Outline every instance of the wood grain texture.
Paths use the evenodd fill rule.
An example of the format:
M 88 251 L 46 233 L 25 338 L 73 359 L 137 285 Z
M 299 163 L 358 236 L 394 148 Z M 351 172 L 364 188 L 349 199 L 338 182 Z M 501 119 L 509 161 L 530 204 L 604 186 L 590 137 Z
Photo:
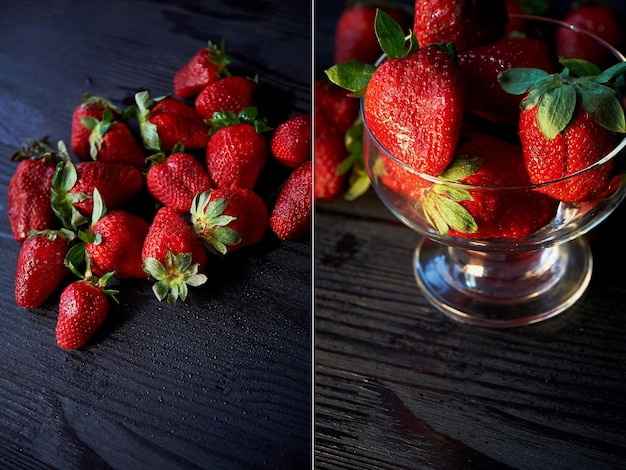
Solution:
M 272 127 L 292 114 L 309 111 L 311 62 L 310 3 L 289 4 L 277 1 L 189 2 L 148 1 L 60 2 L 25 1 L 4 5 L 0 17 L 0 264 L 0 468 L 106 469 L 111 468 L 247 468 L 307 468 L 311 453 L 311 240 L 281 242 L 269 232 L 259 245 L 226 258 L 213 260 L 207 269 L 208 285 L 191 291 L 187 302 L 172 308 L 155 300 L 147 281 L 125 282 L 120 288 L 119 301 L 97 335 L 84 350 L 67 352 L 55 345 L 56 306 L 53 299 L 32 312 L 16 307 L 13 295 L 13 276 L 19 245 L 12 239 L 7 220 L 7 185 L 16 165 L 7 159 L 25 138 L 47 136 L 69 142 L 72 111 L 86 92 L 126 104 L 136 91 L 147 89 L 153 97 L 171 93 L 173 73 L 210 40 L 216 43 L 225 37 L 228 50 L 237 60 L 232 72 L 259 76 L 261 107 Z M 288 172 L 276 164 L 270 164 L 260 179 L 258 191 L 270 206 Z
M 626 409 L 621 398 L 626 391 L 626 329 L 623 276 L 614 277 L 609 274 L 615 258 L 616 231 L 623 208 L 591 236 L 596 263 L 596 274 L 584 298 L 563 316 L 539 325 L 503 331 L 461 325 L 449 320 L 426 303 L 412 277 L 410 257 L 418 236 L 407 228 L 379 214 L 382 205 L 371 192 L 359 201 L 318 204 L 316 215 L 315 260 L 315 424 L 315 453 L 317 468 L 620 468 L 626 457 Z

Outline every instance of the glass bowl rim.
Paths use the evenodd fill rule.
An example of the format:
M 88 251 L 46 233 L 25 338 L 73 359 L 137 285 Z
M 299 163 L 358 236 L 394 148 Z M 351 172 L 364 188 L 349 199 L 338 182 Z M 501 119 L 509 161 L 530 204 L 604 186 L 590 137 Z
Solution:
M 583 169 L 551 181 L 521 186 L 494 186 L 476 185 L 449 180 L 425 173 L 414 168 L 392 155 L 379 141 L 373 134 L 367 123 L 364 110 L 365 102 L 365 93 L 360 99 L 360 114 L 364 131 L 381 153 L 395 163 L 399 165 L 405 170 L 424 180 L 437 184 L 442 184 L 468 190 L 495 191 L 531 191 L 552 185 L 561 184 L 568 180 L 572 180 L 605 164 L 616 157 L 626 146 L 626 133 L 609 153 L 599 160 Z M 510 18 L 522 19 L 550 23 L 589 36 L 607 48 L 619 62 L 626 62 L 626 56 L 607 42 L 592 33 L 560 20 L 534 15 L 510 14 Z M 387 59 L 383 53 L 375 63 L 376 68 Z

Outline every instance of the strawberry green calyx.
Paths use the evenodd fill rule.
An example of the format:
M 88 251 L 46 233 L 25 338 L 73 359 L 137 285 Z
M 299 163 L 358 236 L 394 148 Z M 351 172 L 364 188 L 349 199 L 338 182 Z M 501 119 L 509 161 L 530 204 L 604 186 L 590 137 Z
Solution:
M 104 109 L 101 121 L 92 116 L 88 116 L 81 118 L 81 122 L 85 128 L 91 131 L 89 138 L 90 150 L 90 155 L 92 159 L 96 159 L 102 145 L 104 135 L 115 125 L 115 119 L 112 112 L 108 109 Z
M 226 54 L 225 39 L 222 39 L 220 46 L 218 46 L 209 41 L 208 42 L 207 48 L 209 52 L 209 62 L 217 66 L 218 67 L 216 73 L 221 77 L 227 77 L 231 75 L 230 71 L 228 69 L 229 65 L 234 62 L 234 59 L 230 57 Z
M 51 190 L 51 203 L 53 211 L 62 223 L 65 228 L 74 231 L 79 227 L 88 222 L 88 219 L 84 216 L 74 207 L 74 203 L 85 200 L 90 197 L 82 192 L 71 193 L 70 191 L 76 183 L 78 176 L 76 166 L 71 161 L 67 160 L 58 163 L 52 179 Z
M 344 159 L 336 170 L 338 174 L 349 174 L 348 181 L 348 189 L 344 195 L 345 199 L 351 201 L 356 199 L 365 193 L 371 185 L 371 181 L 366 171 L 363 150 L 363 122 L 359 116 L 351 128 L 346 132 L 345 139 L 345 145 L 349 155 Z
M 560 74 L 550 74 L 540 69 L 526 68 L 514 68 L 500 74 L 499 81 L 502 88 L 509 93 L 518 95 L 527 94 L 521 103 L 522 109 L 526 110 L 537 106 L 537 119 L 539 127 L 546 139 L 551 140 L 558 134 L 564 131 L 573 119 L 577 104 L 600 125 L 616 133 L 626 133 L 626 124 L 623 108 L 617 95 L 616 87 L 623 84 L 626 71 L 626 63 L 619 63 L 603 71 L 590 62 L 580 59 L 563 59 L 559 62 L 565 67 Z
M 402 27 L 388 14 L 378 9 L 375 18 L 375 32 L 381 48 L 388 58 L 398 58 L 407 57 L 418 49 L 419 45 L 415 34 L 409 33 L 408 46 Z M 357 97 L 363 96 L 370 79 L 377 67 L 372 64 L 367 64 L 357 61 L 349 61 L 334 65 L 325 71 L 331 82 L 351 92 L 350 96 Z
M 63 141 L 59 141 L 56 149 L 49 141 L 48 135 L 38 139 L 30 138 L 25 140 L 21 148 L 20 148 L 11 155 L 10 160 L 14 161 L 31 160 L 41 160 L 53 163 L 57 163 L 63 161 L 70 160 L 69 153 L 65 144 Z
M 151 99 L 148 91 L 146 90 L 135 93 L 135 100 L 136 106 L 129 106 L 128 113 L 134 113 L 139 123 L 139 128 L 144 147 L 149 150 L 157 151 L 161 151 L 161 144 L 156 125 L 148 121 L 150 111 L 156 103 L 165 99 L 168 95 L 163 96 Z
M 212 191 L 210 190 L 197 194 L 192 203 L 191 210 L 192 224 L 195 232 L 209 251 L 218 254 L 226 254 L 228 245 L 235 245 L 241 242 L 241 237 L 239 233 L 233 229 L 227 226 L 231 222 L 237 218 L 223 213 L 228 205 L 228 200 L 224 198 L 211 199 Z
M 188 294 L 188 286 L 196 287 L 204 284 L 207 280 L 206 275 L 198 272 L 200 266 L 196 263 L 192 265 L 192 257 L 191 253 L 181 253 L 176 255 L 169 249 L 166 255 L 166 261 L 165 265 L 160 261 L 154 258 L 149 257 L 144 259 L 144 270 L 156 281 L 153 285 L 152 290 L 159 301 L 166 299 L 169 306 L 175 306 L 177 300 L 185 301 Z
M 229 111 L 217 112 L 215 113 L 208 123 L 210 127 L 209 134 L 212 135 L 220 129 L 241 124 L 248 124 L 253 125 L 257 133 L 266 132 L 272 130 L 264 121 L 258 117 L 258 108 L 254 106 L 250 106 L 245 108 L 237 114 Z
M 437 230 L 440 235 L 446 235 L 450 228 L 460 233 L 471 234 L 477 231 L 478 227 L 473 217 L 459 202 L 473 199 L 471 193 L 465 189 L 441 183 L 437 183 L 428 189 L 423 196 L 423 205 L 426 218 Z M 445 171 L 440 174 L 439 178 L 452 182 L 456 182 L 473 174 L 480 168 L 482 161 L 479 157 L 461 156 L 455 158 Z

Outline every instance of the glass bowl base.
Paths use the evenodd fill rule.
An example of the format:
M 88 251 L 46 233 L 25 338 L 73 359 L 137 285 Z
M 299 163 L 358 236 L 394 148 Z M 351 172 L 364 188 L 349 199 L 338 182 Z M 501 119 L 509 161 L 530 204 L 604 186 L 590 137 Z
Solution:
M 449 317 L 462 323 L 495 328 L 505 328 L 527 325 L 551 318 L 565 311 L 579 299 L 589 285 L 593 266 L 591 250 L 583 236 L 567 243 L 556 245 L 537 251 L 525 253 L 504 253 L 473 251 L 446 246 L 424 238 L 419 242 L 414 254 L 414 271 L 418 285 L 432 305 Z

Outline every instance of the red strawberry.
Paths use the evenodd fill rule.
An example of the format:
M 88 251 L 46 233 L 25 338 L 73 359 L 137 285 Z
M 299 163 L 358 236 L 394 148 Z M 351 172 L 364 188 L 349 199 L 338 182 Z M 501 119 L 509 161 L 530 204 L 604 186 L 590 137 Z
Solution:
M 580 5 L 568 13 L 562 21 L 594 34 L 620 50 L 626 44 L 626 34 L 623 27 L 624 19 L 615 8 L 608 5 L 598 4 Z M 607 48 L 591 37 L 566 28 L 557 28 L 556 43 L 557 52 L 563 57 L 584 59 L 594 63 L 600 67 L 607 67 L 617 61 Z
M 207 248 L 212 252 L 222 254 L 231 253 L 258 242 L 262 239 L 268 226 L 268 210 L 263 200 L 251 190 L 242 188 L 221 188 L 199 193 L 194 200 L 191 211 L 194 230 Z
M 312 161 L 306 161 L 292 172 L 279 194 L 269 220 L 270 227 L 277 237 L 283 240 L 292 240 L 304 236 L 309 230 L 311 226 L 312 208 Z
M 344 9 L 339 18 L 335 28 L 334 51 L 334 62 L 337 63 L 354 60 L 372 64 L 381 56 L 382 52 L 375 35 L 374 22 L 377 8 L 382 9 L 406 30 L 411 27 L 411 16 L 402 5 L 381 1 L 374 4 L 364 4 L 354 3 Z
M 607 155 L 616 146 L 618 135 L 626 132 L 623 109 L 613 87 L 621 81 L 626 70 L 626 63 L 621 63 L 603 72 L 589 62 L 572 59 L 563 59 L 564 71 L 560 74 L 552 74 L 536 69 L 511 69 L 501 75 L 500 82 L 505 90 L 514 94 L 527 94 L 522 103 L 519 130 L 527 171 L 533 184 L 547 183 L 586 169 Z M 614 162 L 610 161 L 574 178 L 568 178 L 562 182 L 540 187 L 543 191 L 562 201 L 577 202 L 603 197 L 611 188 Z
M 254 96 L 257 86 L 256 80 L 252 80 L 242 76 L 230 76 L 225 77 L 206 86 L 198 95 L 195 100 L 195 108 L 199 115 L 206 119 L 212 119 L 214 113 L 228 111 L 236 114 L 240 112 L 245 108 L 254 104 Z
M 35 232 L 23 242 L 18 256 L 14 286 L 16 302 L 20 307 L 31 309 L 42 305 L 59 286 L 70 272 L 64 263 L 65 257 L 69 249 L 69 242 L 73 237 L 72 233 L 64 230 L 58 231 L 47 230 L 40 232 Z
M 82 238 L 86 241 L 85 250 L 90 260 L 92 272 L 100 277 L 109 272 L 115 272 L 116 278 L 145 278 L 146 274 L 143 269 L 142 251 L 144 241 L 150 225 L 142 218 L 122 210 L 112 210 L 107 212 L 101 200 L 96 195 L 93 219 L 88 233 L 82 234 Z
M 133 166 L 121 163 L 104 163 L 97 161 L 76 163 L 66 162 L 58 167 L 52 182 L 52 205 L 55 212 L 66 228 L 72 228 L 86 222 L 85 217 L 93 213 L 93 197 L 94 189 L 97 188 L 106 206 L 111 209 L 120 208 L 139 194 L 143 186 L 143 176 L 140 170 Z
M 89 154 L 93 160 L 110 163 L 122 163 L 131 165 L 140 168 L 146 165 L 143 149 L 128 126 L 123 122 L 115 119 L 112 113 L 108 109 L 104 109 L 101 121 L 94 117 L 85 117 L 81 121 L 86 128 L 91 131 L 89 139 L 90 145 L 90 150 Z
M 92 278 L 79 280 L 68 285 L 61 294 L 56 329 L 56 336 L 57 344 L 63 349 L 69 350 L 81 348 L 85 345 L 106 319 L 109 311 L 109 301 L 108 297 L 112 293 L 104 288 L 109 277 L 104 277 L 98 280 Z
M 256 119 L 257 109 L 252 107 L 244 109 L 239 115 L 226 112 L 217 114 L 212 121 L 212 134 L 207 145 L 206 156 L 207 170 L 215 188 L 254 188 L 258 178 L 267 161 L 269 152 L 267 146 L 267 142 L 263 132 L 269 129 L 262 121 Z
M 197 193 L 211 189 L 211 181 L 202 164 L 193 156 L 187 153 L 178 152 L 166 157 L 162 154 L 157 158 L 149 169 L 146 178 L 147 188 L 151 195 L 163 205 L 170 206 L 182 213 L 189 213 L 193 199 Z
M 557 201 L 532 189 L 499 191 L 489 188 L 498 187 L 530 187 L 531 183 L 525 171 L 522 150 L 519 146 L 486 134 L 473 133 L 462 140 L 457 151 L 458 158 L 452 165 L 461 164 L 461 159 L 474 161 L 467 166 L 477 165 L 468 174 L 454 180 L 477 187 L 490 187 L 486 189 L 470 189 L 467 198 L 457 203 L 469 212 L 475 223 L 475 230 L 468 230 L 450 223 L 449 235 L 470 238 L 522 238 L 532 234 L 546 225 L 556 215 Z
M 87 95 L 79 105 L 75 108 L 72 116 L 71 135 L 71 150 L 79 159 L 84 161 L 91 159 L 89 139 L 92 131 L 86 127 L 82 120 L 88 117 L 94 118 L 98 121 L 102 120 L 104 110 L 109 110 L 112 114 L 114 119 L 119 118 L 120 110 L 109 101 L 100 97 Z
M 42 230 L 53 228 L 56 218 L 51 206 L 51 185 L 56 163 L 61 157 L 55 152 L 45 138 L 41 140 L 28 140 L 23 147 L 12 155 L 11 159 L 19 162 L 16 169 L 9 182 L 8 191 L 8 217 L 13 237 L 17 241 L 21 242 L 25 240 L 30 230 Z
M 344 133 L 338 130 L 329 120 L 324 112 L 316 105 L 314 109 L 314 118 L 315 122 L 313 167 L 314 175 L 314 200 L 331 200 L 340 195 L 345 188 L 347 183 L 347 175 L 338 172 L 340 165 L 348 155 L 348 151 L 345 144 L 345 137 Z
M 504 0 L 415 0 L 413 32 L 421 46 L 425 46 L 443 41 L 447 43 L 452 42 L 458 51 L 461 51 L 493 42 L 503 35 L 508 18 L 508 14 Z
M 140 123 L 140 130 L 145 148 L 158 151 L 172 152 L 175 146 L 182 145 L 186 150 L 200 149 L 206 146 L 208 138 L 208 128 L 203 119 L 194 108 L 179 100 L 170 96 L 150 100 L 148 92 L 144 91 L 136 93 L 135 98 L 138 110 L 137 117 Z
M 314 95 L 315 105 L 320 111 L 324 113 L 330 122 L 341 132 L 345 132 L 353 125 L 359 114 L 359 101 L 349 96 L 346 90 L 329 81 L 316 81 L 315 86 Z
M 451 161 L 459 136 L 465 107 L 465 88 L 458 67 L 442 49 L 431 46 L 419 49 L 407 57 L 389 59 L 380 65 L 373 74 L 367 86 L 364 101 L 364 122 L 381 145 L 395 157 L 417 170 L 433 175 L 439 174 Z
M 173 81 L 174 94 L 182 99 L 194 97 L 203 90 L 206 86 L 215 81 L 228 74 L 226 67 L 232 61 L 225 53 L 224 42 L 219 48 L 210 42 L 207 47 L 199 50 L 190 58 L 188 62 L 179 69 L 174 76 Z
M 549 71 L 555 71 L 555 65 L 548 44 L 540 40 L 529 38 L 516 38 L 479 47 L 462 52 L 458 54 L 459 66 L 464 75 L 467 85 L 467 89 L 472 91 L 467 95 L 467 110 L 498 124 L 509 125 L 518 125 L 520 111 L 520 101 L 519 97 L 506 93 L 500 86 L 498 82 L 498 75 L 506 70 L 517 67 L 531 67 Z
M 279 162 L 289 167 L 294 168 L 298 167 L 311 158 L 311 118 L 309 114 L 299 114 L 288 119 L 276 127 L 270 141 L 271 152 Z
M 167 299 L 169 305 L 174 305 L 179 298 L 185 302 L 188 290 L 187 285 L 198 286 L 207 281 L 206 276 L 201 273 L 206 265 L 207 259 L 207 253 L 202 243 L 196 235 L 191 225 L 184 216 L 171 207 L 165 206 L 157 211 L 144 242 L 142 253 L 145 271 L 155 280 L 153 291 L 159 300 Z

